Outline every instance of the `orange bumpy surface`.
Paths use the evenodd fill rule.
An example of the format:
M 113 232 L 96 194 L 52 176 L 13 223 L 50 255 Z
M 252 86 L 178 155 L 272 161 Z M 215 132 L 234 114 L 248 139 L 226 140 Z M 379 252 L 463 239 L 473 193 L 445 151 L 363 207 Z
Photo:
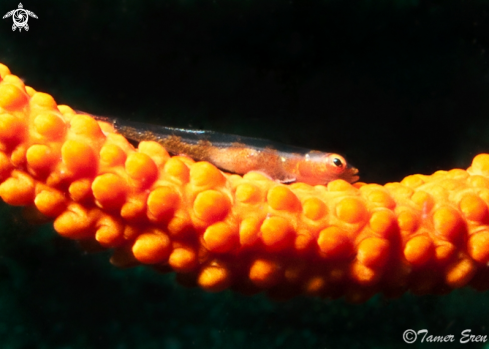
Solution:
M 9 205 L 34 205 L 41 213 L 54 219 L 54 227 L 60 235 L 73 239 L 95 241 L 103 247 L 115 249 L 111 262 L 118 266 L 148 264 L 161 271 L 176 271 L 179 281 L 187 285 L 199 285 L 206 290 L 215 291 L 231 288 L 249 294 L 266 290 L 271 297 L 285 298 L 300 294 L 333 297 L 345 296 L 351 301 L 363 301 L 379 291 L 393 297 L 409 290 L 415 293 L 442 293 L 469 284 L 478 289 L 489 289 L 489 154 L 475 156 L 471 167 L 466 170 L 439 171 L 430 176 L 416 175 L 408 176 L 399 183 L 389 183 L 385 185 L 359 183 L 352 185 L 342 180 L 334 181 L 325 186 L 312 186 L 301 183 L 286 185 L 276 183 L 257 173 L 241 176 L 223 173 L 210 163 L 193 161 L 185 157 L 169 155 L 163 147 L 154 142 L 141 142 L 136 149 L 110 125 L 73 111 L 69 106 L 57 105 L 51 96 L 26 86 L 4 66 L 0 64 L 0 196 Z

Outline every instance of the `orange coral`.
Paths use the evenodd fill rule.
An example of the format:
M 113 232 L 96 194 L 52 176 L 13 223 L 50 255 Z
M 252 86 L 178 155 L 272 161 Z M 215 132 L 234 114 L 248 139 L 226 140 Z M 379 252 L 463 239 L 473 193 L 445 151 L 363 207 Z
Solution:
M 211 164 L 177 156 L 171 157 L 163 147 L 154 142 L 141 142 L 136 149 L 110 125 L 76 113 L 69 106 L 57 105 L 52 97 L 26 86 L 4 66 L 0 64 L 0 197 L 10 205 L 34 205 L 41 213 L 54 219 L 54 227 L 59 234 L 68 238 L 95 240 L 104 247 L 114 249 L 112 261 L 117 266 L 149 264 L 162 271 L 174 270 L 184 284 L 197 284 L 208 291 L 219 291 L 231 287 L 241 292 L 252 293 L 266 289 L 271 296 L 282 298 L 302 294 L 330 297 L 346 296 L 350 301 L 363 301 L 379 291 L 392 297 L 409 290 L 418 293 L 440 293 L 469 284 L 478 289 L 488 289 L 489 235 L 489 154 L 476 155 L 469 170 L 439 171 L 430 176 L 420 175 L 408 176 L 399 183 L 389 183 L 385 185 L 359 183 L 352 185 L 342 180 L 333 181 L 326 186 L 312 186 L 301 183 L 289 185 L 278 184 L 257 173 L 248 173 L 242 177 L 221 172 Z

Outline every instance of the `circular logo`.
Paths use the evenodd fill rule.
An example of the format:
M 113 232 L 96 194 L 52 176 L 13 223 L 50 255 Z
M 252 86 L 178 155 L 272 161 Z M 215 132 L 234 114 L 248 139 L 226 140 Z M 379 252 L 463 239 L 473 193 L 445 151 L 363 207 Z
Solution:
M 16 9 L 12 16 L 14 24 L 18 27 L 23 27 L 27 24 L 28 20 L 28 15 L 25 9 Z
M 417 338 L 417 334 L 414 330 L 410 329 L 409 329 L 405 331 L 404 331 L 403 335 L 403 339 L 406 343 L 411 344 L 415 342 Z

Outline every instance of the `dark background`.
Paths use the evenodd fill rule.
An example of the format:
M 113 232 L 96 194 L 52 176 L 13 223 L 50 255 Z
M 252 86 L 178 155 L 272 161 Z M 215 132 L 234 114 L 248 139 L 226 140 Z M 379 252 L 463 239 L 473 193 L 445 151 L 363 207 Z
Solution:
M 42 0 L 22 2 L 40 18 L 29 18 L 29 31 L 11 31 L 12 18 L 0 20 L 0 61 L 36 90 L 52 94 L 57 102 L 86 112 L 172 126 L 197 128 L 264 138 L 293 145 L 341 153 L 360 170 L 362 181 L 383 183 L 397 181 L 410 174 L 469 166 L 473 155 L 489 150 L 489 3 L 485 1 L 417 1 L 413 0 L 301 1 L 230 1 Z M 0 225 L 0 347 L 11 348 L 370 348 L 403 347 L 402 334 L 408 327 L 417 330 L 425 328 L 433 335 L 455 334 L 455 344 L 418 343 L 409 347 L 457 348 L 462 329 L 489 336 L 489 296 L 466 288 L 445 296 L 405 296 L 391 301 L 377 296 L 365 305 L 350 305 L 341 300 L 334 301 L 302 298 L 283 303 L 271 302 L 262 295 L 248 298 L 231 292 L 213 294 L 182 288 L 170 276 L 161 276 L 146 268 L 119 270 L 108 264 L 109 254 L 87 255 L 74 243 L 57 237 L 51 225 L 29 226 L 18 210 L 2 205 Z M 0 1 L 0 16 L 18 7 L 18 1 Z

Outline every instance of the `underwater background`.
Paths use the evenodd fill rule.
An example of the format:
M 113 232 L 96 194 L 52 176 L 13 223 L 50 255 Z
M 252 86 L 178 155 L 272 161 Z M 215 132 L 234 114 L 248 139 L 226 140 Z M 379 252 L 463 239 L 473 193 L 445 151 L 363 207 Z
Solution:
M 360 169 L 361 181 L 384 184 L 414 173 L 430 174 L 439 169 L 467 168 L 475 154 L 489 151 L 489 1 L 466 1 L 364 0 L 348 1 L 228 0 L 202 1 L 70 0 L 27 0 L 21 4 L 39 17 L 29 19 L 29 31 L 12 31 L 12 18 L 0 20 L 0 62 L 38 91 L 50 93 L 57 102 L 85 112 L 171 126 L 212 130 L 268 139 L 292 145 L 338 152 Z M 301 297 L 285 302 L 274 302 L 261 295 L 247 297 L 229 291 L 213 294 L 179 285 L 172 275 L 161 275 L 146 267 L 121 270 L 109 265 L 110 252 L 87 254 L 76 243 L 57 236 L 51 224 L 33 225 L 19 209 L 0 204 L 0 348 L 234 348 L 458 348 L 489 348 L 489 343 L 459 344 L 461 330 L 470 329 L 472 334 L 489 335 L 489 294 L 464 288 L 442 296 L 405 294 L 398 299 L 373 298 L 363 305 L 348 304 L 343 300 L 329 300 Z M 427 329 L 431 335 L 455 335 L 454 343 L 405 343 L 401 337 L 406 329 Z M 0 1 L 0 15 L 19 7 L 17 1 Z

